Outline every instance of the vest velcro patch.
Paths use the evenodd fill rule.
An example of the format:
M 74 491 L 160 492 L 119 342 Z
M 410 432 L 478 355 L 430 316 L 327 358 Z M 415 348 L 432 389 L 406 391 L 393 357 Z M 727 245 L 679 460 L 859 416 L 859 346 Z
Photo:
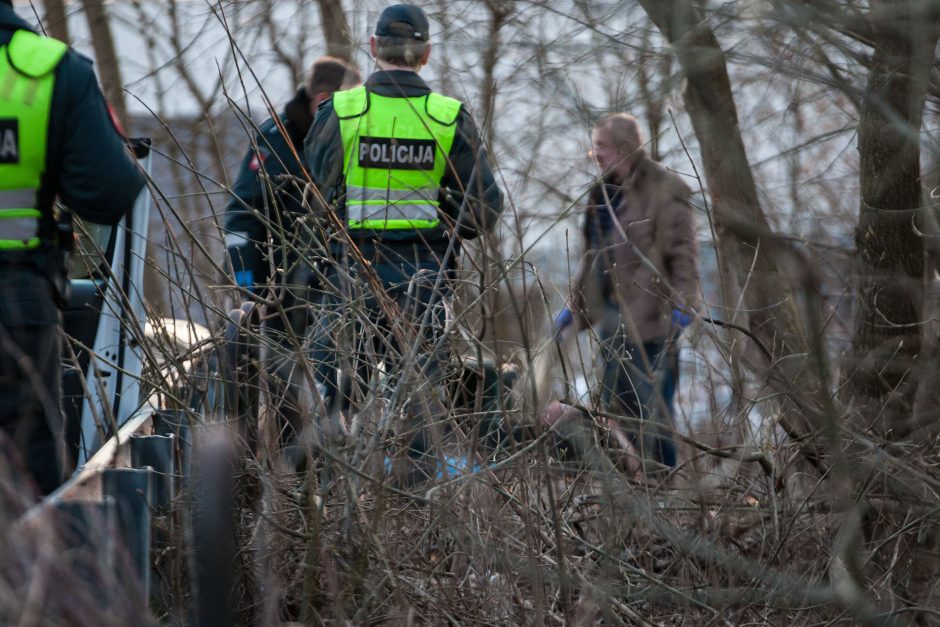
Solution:
M 19 144 L 18 120 L 15 118 L 0 118 L 0 164 L 16 164 L 20 163 Z
M 359 140 L 358 153 L 358 163 L 360 167 L 405 170 L 433 170 L 435 163 L 435 152 L 436 143 L 434 139 L 412 139 L 382 138 L 361 136 Z

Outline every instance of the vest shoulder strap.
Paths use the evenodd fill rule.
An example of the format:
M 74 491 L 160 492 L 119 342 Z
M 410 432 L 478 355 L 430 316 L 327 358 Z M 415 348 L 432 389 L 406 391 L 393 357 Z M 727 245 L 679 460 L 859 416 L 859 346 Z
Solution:
M 446 125 L 450 125 L 454 124 L 461 108 L 463 104 L 458 100 L 442 95 L 432 91 L 428 96 L 426 103 L 426 110 L 429 116 L 439 123 Z
M 31 78 L 41 78 L 52 72 L 57 66 L 68 50 L 68 46 L 64 43 L 55 39 L 38 35 L 28 30 L 18 30 L 14 34 L 7 47 L 7 56 L 12 66 L 19 72 Z
M 338 91 L 333 94 L 333 107 L 339 119 L 347 119 L 357 117 L 362 115 L 368 110 L 368 94 L 365 86 L 362 86 L 349 90 Z

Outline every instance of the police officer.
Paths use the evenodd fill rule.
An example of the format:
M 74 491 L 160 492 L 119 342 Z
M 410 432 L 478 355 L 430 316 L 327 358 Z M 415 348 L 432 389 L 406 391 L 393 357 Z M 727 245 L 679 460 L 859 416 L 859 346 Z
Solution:
M 422 424 L 442 417 L 433 415 L 443 409 L 436 397 L 446 354 L 437 341 L 444 327 L 442 300 L 450 294 L 449 278 L 455 267 L 461 240 L 471 239 L 493 228 L 503 207 L 503 198 L 475 123 L 461 102 L 432 91 L 417 74 L 430 58 L 429 23 L 422 10 L 410 4 L 397 4 L 383 10 L 369 44 L 378 69 L 361 88 L 339 92 L 320 106 L 304 148 L 312 177 L 341 230 L 334 239 L 333 253 L 344 261 L 336 266 L 347 275 L 336 279 L 347 298 L 360 296 L 366 318 L 356 339 L 361 343 L 367 335 L 379 339 L 386 367 L 404 388 L 418 427 L 412 431 L 410 454 L 418 457 L 427 449 Z M 330 343 L 347 320 L 323 315 L 313 342 L 313 362 L 323 364 L 336 359 L 338 353 Z M 373 292 L 369 272 L 380 282 L 381 293 Z M 417 361 L 407 361 L 415 345 L 419 347 Z M 339 296 L 335 308 L 344 307 Z M 418 372 L 429 379 L 418 380 Z
M 71 232 L 59 237 L 60 215 L 54 204 L 56 197 L 83 220 L 113 226 L 132 205 L 145 182 L 113 121 L 89 60 L 70 50 L 64 43 L 34 33 L 13 11 L 12 0 L 0 0 L 0 217 L 0 427 L 13 441 L 43 493 L 48 493 L 60 484 L 70 461 L 66 461 L 61 407 L 60 314 L 58 307 L 66 270 L 63 246 L 71 245 Z
M 301 225 L 294 220 L 304 214 L 303 189 L 307 179 L 301 159 L 304 139 L 309 131 L 317 106 L 340 88 L 351 88 L 361 83 L 360 73 L 346 61 L 324 55 L 313 62 L 306 80 L 276 118 L 269 118 L 261 124 L 255 141 L 244 157 L 238 177 L 232 189 L 233 197 L 227 206 L 224 221 L 226 245 L 236 285 L 258 294 L 271 278 L 271 268 L 276 269 L 274 297 L 279 300 L 279 307 L 266 311 L 264 321 L 264 361 L 269 372 L 268 395 L 269 404 L 283 423 L 278 425 L 282 441 L 286 443 L 299 429 L 299 414 L 295 388 L 303 373 L 296 372 L 297 362 L 292 358 L 309 322 L 308 302 L 313 298 L 311 291 L 319 282 L 310 261 L 324 255 L 303 242 L 313 230 L 310 225 Z M 335 375 L 328 377 L 323 396 L 333 397 Z

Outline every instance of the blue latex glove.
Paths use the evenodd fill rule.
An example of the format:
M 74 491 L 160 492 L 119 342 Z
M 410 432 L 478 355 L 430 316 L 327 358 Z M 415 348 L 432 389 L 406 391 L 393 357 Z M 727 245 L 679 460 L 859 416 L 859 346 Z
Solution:
M 693 316 L 678 308 L 674 308 L 671 312 L 671 323 L 681 329 L 684 329 L 690 325 L 694 318 Z
M 250 288 L 254 286 L 253 270 L 239 270 L 234 273 L 234 277 L 237 285 L 244 288 Z
M 554 331 L 555 337 L 559 337 L 564 329 L 573 323 L 573 314 L 569 308 L 566 305 L 556 316 L 554 322 Z

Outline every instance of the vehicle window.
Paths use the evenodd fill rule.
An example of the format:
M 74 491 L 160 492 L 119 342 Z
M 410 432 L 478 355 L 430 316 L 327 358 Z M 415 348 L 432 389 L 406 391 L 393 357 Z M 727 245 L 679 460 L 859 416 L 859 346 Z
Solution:
M 104 275 L 104 265 L 109 262 L 106 256 L 113 232 L 115 227 L 84 222 L 75 216 L 73 225 L 76 237 L 76 245 L 69 269 L 69 279 L 81 279 Z

